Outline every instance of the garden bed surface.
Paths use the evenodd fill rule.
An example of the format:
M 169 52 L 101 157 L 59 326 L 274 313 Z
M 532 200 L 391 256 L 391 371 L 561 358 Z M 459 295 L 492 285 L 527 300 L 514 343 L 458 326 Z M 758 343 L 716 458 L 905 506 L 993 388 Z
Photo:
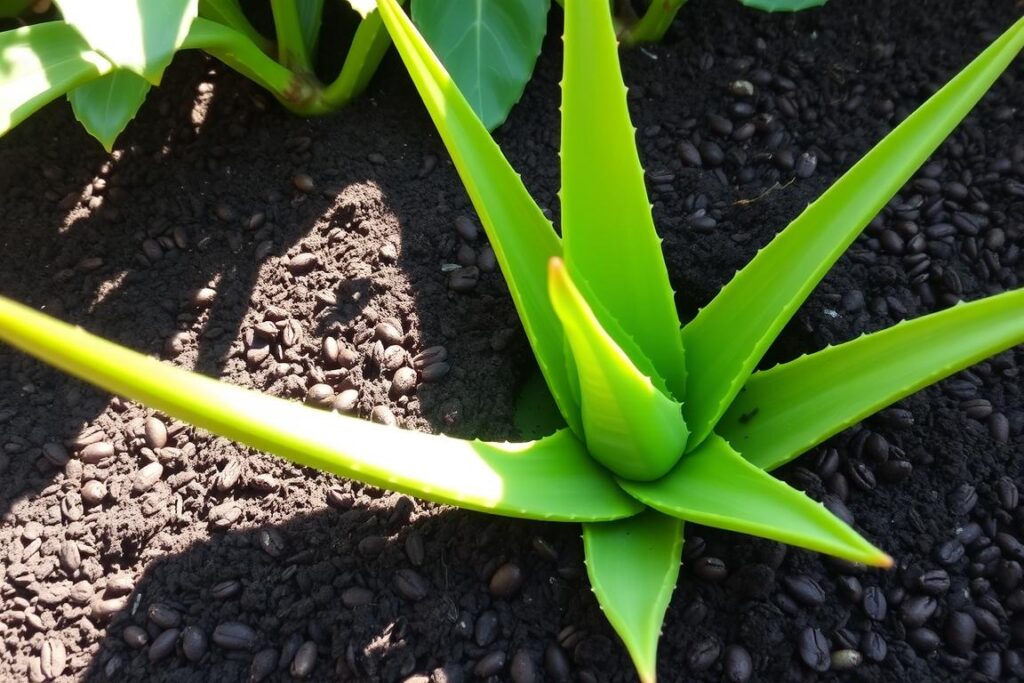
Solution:
M 391 54 L 367 94 L 338 115 L 313 121 L 289 117 L 259 90 L 211 60 L 180 56 L 109 157 L 76 125 L 65 102 L 56 103 L 0 141 L 0 292 L 149 354 L 268 393 L 299 400 L 319 381 L 359 392 L 353 411 L 411 429 L 512 440 L 516 389 L 534 368 L 517 316 L 482 235 L 456 231 L 456 218 L 476 219 L 447 155 L 396 56 Z M 588 588 L 578 527 L 506 520 L 436 506 L 290 465 L 158 415 L 101 393 L 4 347 L 0 364 L 0 680 L 243 681 L 255 670 L 272 677 L 364 681 L 635 681 L 632 667 Z M 1024 484 L 1024 404 L 1019 375 L 1024 353 L 1017 347 L 920 393 L 819 447 L 778 474 L 854 522 L 898 563 L 892 572 L 864 570 L 770 542 L 688 525 L 684 567 L 666 622 L 658 662 L 663 681 L 715 680 L 742 673 L 743 650 L 751 656 L 754 680 L 962 681 L 1024 678 L 1024 512 L 1016 490 Z M 806 204 L 1018 16 L 1014 1 L 834 2 L 799 15 L 765 15 L 723 0 L 687 4 L 664 43 L 624 52 L 623 65 L 651 197 L 682 314 L 689 317 Z M 951 305 L 1018 286 L 1024 276 L 1024 63 L 1019 58 L 964 124 L 878 217 L 796 315 L 765 362 L 784 360 Z M 535 79 L 497 138 L 539 201 L 557 217 L 561 14 L 555 10 Z M 396 399 L 377 341 L 403 363 L 429 347 L 445 346 L 450 371 L 437 368 L 408 396 Z M 462 260 L 482 265 L 477 285 L 453 291 L 442 266 Z M 326 337 L 355 352 L 347 375 L 323 352 Z M 833 654 L 827 673 L 808 668 L 818 658 L 816 628 Z M 157 478 L 138 475 L 150 461 L 163 465 Z M 313 191 L 298 190 L 295 175 L 308 174 Z

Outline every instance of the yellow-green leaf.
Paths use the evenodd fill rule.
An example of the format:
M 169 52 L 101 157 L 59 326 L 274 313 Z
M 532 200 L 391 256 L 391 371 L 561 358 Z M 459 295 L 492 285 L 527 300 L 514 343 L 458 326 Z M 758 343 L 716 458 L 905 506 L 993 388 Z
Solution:
M 121 69 L 76 88 L 67 94 L 77 120 L 110 152 L 117 137 L 134 117 L 142 104 L 151 86 L 145 79 L 132 72 Z

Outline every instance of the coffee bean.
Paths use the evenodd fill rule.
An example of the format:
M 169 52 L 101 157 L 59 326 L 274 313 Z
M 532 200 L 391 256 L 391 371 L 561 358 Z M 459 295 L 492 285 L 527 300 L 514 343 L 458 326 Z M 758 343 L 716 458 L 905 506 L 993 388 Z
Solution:
M 782 580 L 788 592 L 799 602 L 810 607 L 817 607 L 825 603 L 826 597 L 824 590 L 814 579 L 803 574 L 802 576 L 786 577 Z
M 974 646 L 977 630 L 975 622 L 971 616 L 963 612 L 954 611 L 949 614 L 944 629 L 946 643 L 952 651 L 962 655 L 970 653 Z
M 44 457 L 49 463 L 55 467 L 62 468 L 69 462 L 70 456 L 67 450 L 62 444 L 56 443 L 46 443 L 42 448 L 42 452 Z
M 876 662 L 881 662 L 887 657 L 888 648 L 884 638 L 876 632 L 868 630 L 862 636 L 860 643 L 860 650 L 867 659 Z
M 474 626 L 474 640 L 478 646 L 484 647 L 492 643 L 496 639 L 498 632 L 498 616 L 496 612 L 492 610 L 487 610 L 480 615 L 477 619 Z
M 439 381 L 447 375 L 450 370 L 449 364 L 444 362 L 437 362 L 426 366 L 421 370 L 420 375 L 423 381 L 430 383 Z
M 267 648 L 257 653 L 254 657 L 250 666 L 248 679 L 250 683 L 260 683 L 270 677 L 277 668 L 279 656 L 279 653 L 274 648 Z
M 932 629 L 921 627 L 908 632 L 906 639 L 908 643 L 922 654 L 930 653 L 938 649 L 940 642 L 939 636 Z
M 333 409 L 337 412 L 344 414 L 351 414 L 355 413 L 358 407 L 359 392 L 355 389 L 344 389 L 335 399 L 333 405 Z
M 837 580 L 838 591 L 844 598 L 853 603 L 857 603 L 861 601 L 863 597 L 863 588 L 860 580 L 852 576 L 840 576 Z
M 974 486 L 967 484 L 962 484 L 947 497 L 947 503 L 951 511 L 958 515 L 965 515 L 975 507 L 978 501 L 978 497 Z
M 145 438 L 150 448 L 155 449 L 162 448 L 167 445 L 168 439 L 168 434 L 166 426 L 162 421 L 155 417 L 149 417 L 146 421 L 144 427 Z
M 991 437 L 996 441 L 1000 443 L 1007 443 L 1009 440 L 1009 422 L 1006 416 L 1001 413 L 993 413 L 988 420 L 988 425 Z
M 851 461 L 847 469 L 848 476 L 850 481 L 861 490 L 868 491 L 873 490 L 876 486 L 876 480 L 873 472 L 865 463 L 858 461 Z
M 883 480 L 894 483 L 903 481 L 910 477 L 913 471 L 913 466 L 909 461 L 903 460 L 890 460 L 878 466 L 878 474 Z
M 940 564 L 946 566 L 952 565 L 959 561 L 964 556 L 964 548 L 959 540 L 953 539 L 937 547 L 935 551 L 935 560 Z
M 141 649 L 148 643 L 149 639 L 146 630 L 136 625 L 133 624 L 126 626 L 122 633 L 122 638 L 128 646 L 137 649 Z
M 1024 545 L 1015 537 L 1005 532 L 1001 532 L 995 535 L 995 542 L 1006 556 L 1012 559 L 1020 561 L 1024 561 Z
M 84 464 L 99 464 L 114 456 L 114 449 L 113 444 L 103 441 L 100 442 L 92 443 L 85 446 L 78 455 Z
M 486 273 L 494 272 L 497 268 L 497 259 L 492 247 L 488 244 L 481 249 L 476 260 L 476 264 L 480 271 Z
M 357 547 L 361 555 L 365 557 L 372 558 L 378 557 L 385 548 L 388 543 L 384 537 L 377 535 L 369 535 L 360 540 Z
M 479 280 L 480 272 L 479 268 L 474 265 L 459 268 L 450 272 L 448 280 L 448 286 L 452 291 L 461 292 L 466 292 L 471 291 L 476 287 Z
M 290 670 L 293 677 L 300 678 L 305 678 L 309 676 L 315 668 L 318 652 L 318 648 L 316 642 L 312 641 L 305 641 L 298 649 L 292 661 Z
M 174 652 L 181 631 L 175 627 L 162 632 L 155 638 L 148 651 L 148 658 L 150 662 L 155 663 L 167 658 Z
M 318 383 L 311 386 L 307 391 L 305 398 L 305 404 L 320 408 L 329 408 L 333 405 L 335 398 L 333 389 L 330 385 L 322 383 Z
M 394 580 L 396 588 L 401 596 L 410 601 L 419 601 L 426 597 L 429 591 L 429 586 L 426 580 L 416 572 L 410 569 L 401 569 L 396 572 Z
M 180 625 L 181 621 L 181 614 L 175 609 L 162 603 L 154 603 L 147 611 L 148 620 L 160 628 L 167 629 L 174 628 Z
M 370 418 L 372 422 L 388 426 L 397 426 L 397 420 L 391 410 L 387 406 L 379 405 L 371 408 Z
M 739 645 L 731 645 L 726 648 L 725 653 L 724 671 L 726 680 L 730 683 L 746 683 L 751 677 L 753 673 L 753 664 L 751 656 L 745 648 Z
M 140 494 L 145 492 L 151 489 L 161 477 L 163 472 L 163 466 L 158 462 L 152 462 L 138 470 L 133 481 L 133 492 Z
M 272 557 L 280 557 L 284 552 L 286 548 L 285 540 L 281 533 L 276 529 L 272 528 L 261 529 L 258 533 L 258 538 L 259 544 L 262 550 Z
M 241 463 L 236 458 L 228 461 L 224 468 L 217 474 L 215 487 L 218 492 L 223 493 L 230 491 L 237 483 L 241 475 Z
M 66 648 L 63 642 L 53 637 L 44 640 L 40 648 L 40 669 L 42 674 L 48 679 L 58 678 L 63 674 L 67 664 Z
M 707 581 L 719 581 L 725 578 L 727 574 L 727 568 L 723 560 L 715 557 L 704 556 L 694 562 L 693 571 L 696 576 Z
M 215 644 L 228 650 L 250 650 L 255 646 L 257 638 L 256 632 L 250 627 L 238 622 L 226 622 L 218 625 L 214 630 L 212 639 Z
M 884 620 L 887 612 L 887 601 L 882 589 L 876 586 L 872 586 L 865 589 L 863 597 L 862 605 L 866 615 L 871 619 L 875 621 L 880 621 Z
M 796 176 L 803 179 L 811 177 L 814 173 L 816 169 L 818 160 L 817 155 L 813 152 L 804 152 L 797 158 L 794 171 Z
M 454 226 L 456 231 L 460 237 L 468 242 L 472 242 L 476 240 L 478 236 L 479 230 L 475 223 L 468 217 L 464 215 L 458 215 L 454 221 Z
M 417 377 L 416 371 L 411 368 L 405 367 L 401 367 L 395 372 L 390 389 L 390 395 L 393 397 L 408 395 L 414 392 L 416 387 Z
M 312 253 L 304 252 L 289 259 L 287 265 L 288 270 L 294 275 L 302 275 L 308 273 L 317 267 L 318 263 L 318 257 Z
M 726 136 L 731 135 L 734 126 L 730 120 L 720 115 L 712 113 L 707 115 L 708 126 L 713 132 L 719 135 Z
M 486 655 L 478 661 L 473 670 L 475 675 L 480 678 L 486 678 L 497 675 L 505 667 L 506 659 L 506 654 L 502 651 L 493 651 Z
M 310 175 L 303 173 L 298 173 L 293 178 L 293 184 L 296 189 L 304 193 L 310 193 L 314 191 L 315 187 L 315 183 L 313 179 Z
M 227 580 L 214 585 L 211 589 L 210 592 L 212 598 L 219 600 L 229 599 L 236 596 L 241 592 L 242 586 L 240 582 L 236 580 Z
M 937 601 L 933 597 L 925 595 L 926 596 L 913 596 L 902 603 L 900 607 L 900 615 L 902 623 L 909 628 L 915 628 L 924 625 L 934 614 L 938 606 Z
M 1018 488 L 1014 482 L 1007 476 L 1003 476 L 996 482 L 996 492 L 999 503 L 1002 508 L 1006 510 L 1011 511 L 1018 506 L 1020 501 Z
M 428 348 L 413 356 L 412 361 L 413 367 L 420 369 L 432 364 L 442 362 L 447 359 L 447 352 L 444 346 L 434 346 Z
M 830 647 L 827 639 L 821 629 L 806 627 L 799 633 L 797 642 L 800 658 L 808 667 L 815 671 L 822 672 L 828 671 L 831 665 Z
M 500 599 L 509 599 L 518 592 L 523 582 L 523 576 L 522 571 L 517 564 L 509 562 L 498 568 L 492 576 L 489 585 L 489 590 L 494 597 Z
M 699 146 L 700 156 L 704 163 L 711 167 L 716 167 L 721 165 L 725 158 L 722 148 L 716 143 L 709 140 L 704 140 Z
M 477 257 L 475 250 L 467 244 L 464 243 L 459 246 L 456 257 L 456 261 L 459 265 L 466 266 L 474 265 L 476 263 Z
M 78 544 L 73 540 L 66 540 L 60 545 L 59 556 L 59 561 L 63 569 L 70 575 L 74 575 L 80 567 L 82 562 L 80 550 Z
M 936 596 L 944 594 L 950 587 L 950 578 L 947 571 L 940 569 L 925 572 L 919 576 L 916 582 L 918 590 L 928 595 Z
M 571 680 L 570 665 L 568 658 L 563 649 L 554 643 L 549 643 L 545 650 L 545 671 L 548 677 L 553 681 L 557 683 L 566 683 Z
M 199 626 L 190 625 L 183 630 L 181 639 L 183 655 L 191 662 L 199 662 L 207 652 L 208 644 L 206 633 Z
M 398 345 L 392 345 L 385 348 L 382 364 L 383 368 L 390 372 L 394 372 L 403 366 L 407 355 L 403 347 Z
M 513 683 L 537 683 L 539 676 L 536 665 L 532 657 L 528 651 L 524 649 L 520 649 L 515 654 L 512 659 L 510 667 L 510 673 Z
M 692 644 L 687 653 L 687 665 L 692 672 L 701 672 L 710 669 L 718 659 L 721 651 L 721 647 L 718 641 L 712 637 L 707 637 L 699 640 Z
M 677 147 L 677 151 L 683 162 L 691 166 L 698 167 L 702 166 L 702 160 L 701 155 L 697 148 L 688 140 L 683 140 L 678 143 Z

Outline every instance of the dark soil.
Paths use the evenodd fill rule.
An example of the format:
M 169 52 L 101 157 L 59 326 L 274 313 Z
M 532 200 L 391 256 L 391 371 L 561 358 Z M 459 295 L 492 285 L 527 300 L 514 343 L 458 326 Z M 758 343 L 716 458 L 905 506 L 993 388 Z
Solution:
M 577 528 L 500 519 L 435 506 L 296 467 L 160 417 L 146 428 L 147 409 L 97 392 L 8 349 L 0 350 L 0 637 L 0 679 L 246 681 L 251 672 L 325 680 L 415 681 L 510 680 L 633 681 L 632 667 L 588 589 Z M 463 246 L 453 223 L 473 210 L 396 56 L 391 55 L 368 95 L 333 118 L 306 121 L 288 117 L 253 86 L 202 57 L 182 56 L 109 158 L 77 127 L 65 103 L 57 103 L 0 141 L 0 292 L 174 363 L 297 400 L 318 382 L 358 391 L 357 414 L 387 411 L 404 427 L 497 439 L 516 437 L 511 418 L 517 389 L 533 365 L 500 273 L 484 270 L 470 291 L 452 292 L 443 265 L 486 256 L 482 236 Z M 1019 505 L 1024 419 L 1019 347 L 929 389 L 819 448 L 779 474 L 855 522 L 899 563 L 891 573 L 863 570 L 769 542 L 690 526 L 685 567 L 665 625 L 659 667 L 664 681 L 741 679 L 745 652 L 752 658 L 753 680 L 963 681 L 1024 678 L 1024 507 Z M 624 54 L 624 66 L 656 214 L 682 310 L 689 315 L 843 170 L 1018 16 L 1014 1 L 835 2 L 799 15 L 764 15 L 727 0 L 688 4 L 665 43 Z M 1019 59 L 925 169 L 888 206 L 806 303 L 770 355 L 782 360 L 965 300 L 1019 286 L 1024 270 L 1023 62 Z M 560 21 L 556 11 L 537 75 L 498 138 L 540 202 L 556 214 Z M 390 394 L 391 372 L 376 361 L 379 322 L 409 356 L 442 344 L 451 369 L 397 401 Z M 345 377 L 321 351 L 327 336 L 359 354 Z M 157 479 L 140 482 L 137 472 L 152 461 L 163 464 Z M 307 173 L 316 189 L 304 194 L 292 182 Z

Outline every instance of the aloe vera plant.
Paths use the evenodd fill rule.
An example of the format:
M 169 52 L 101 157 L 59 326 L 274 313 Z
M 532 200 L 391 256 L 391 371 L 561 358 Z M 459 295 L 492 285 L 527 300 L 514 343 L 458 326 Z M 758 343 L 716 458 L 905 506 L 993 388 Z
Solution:
M 600 1 L 567 0 L 562 135 L 562 237 L 558 236 L 461 93 L 395 0 L 380 0 L 380 14 L 447 146 L 489 236 L 551 395 L 566 426 L 533 441 L 517 444 L 470 441 L 401 430 L 324 412 L 221 383 L 138 354 L 0 297 L 0 339 L 88 381 L 214 432 L 306 465 L 438 502 L 521 518 L 582 523 L 588 572 L 596 597 L 627 648 L 643 682 L 654 681 L 658 635 L 678 575 L 684 520 L 754 534 L 868 564 L 889 567 L 891 559 L 818 504 L 766 473 L 884 406 L 1024 339 L 1024 289 L 937 312 L 761 372 L 754 369 L 771 342 L 847 246 L 975 104 L 1024 45 L 1022 19 L 876 146 L 772 241 L 697 316 L 681 325 L 654 226 L 628 114 L 610 12 Z

